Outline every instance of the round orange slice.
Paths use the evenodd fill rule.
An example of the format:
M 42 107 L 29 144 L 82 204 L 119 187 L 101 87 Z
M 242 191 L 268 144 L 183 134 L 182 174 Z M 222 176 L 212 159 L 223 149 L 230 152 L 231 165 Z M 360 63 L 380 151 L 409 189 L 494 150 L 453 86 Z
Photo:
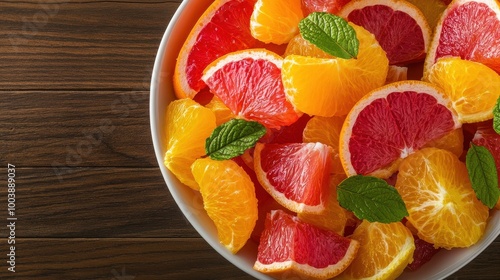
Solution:
M 206 66 L 219 57 L 230 52 L 249 48 L 255 45 L 256 41 L 252 36 L 250 30 L 250 18 L 256 0 L 217 0 L 212 3 L 198 20 L 190 32 L 179 53 L 175 67 L 173 78 L 173 84 L 176 96 L 181 99 L 186 97 L 193 98 L 205 85 L 201 79 L 202 73 Z
M 324 211 L 329 195 L 329 179 L 332 157 L 332 152 L 329 146 L 319 143 L 301 143 L 279 144 L 269 144 L 257 143 L 254 152 L 254 169 L 260 183 L 273 198 L 286 208 L 297 213 L 307 213 L 318 214 Z
M 340 137 L 339 154 L 345 171 L 348 176 L 359 174 L 368 175 L 384 178 L 388 178 L 396 171 L 401 160 L 433 140 L 440 138 L 461 126 L 449 100 L 445 98 L 440 89 L 428 83 L 417 81 L 403 81 L 390 84 L 373 91 L 355 105 L 345 120 Z
M 419 9 L 412 4 L 406 1 L 394 0 L 373 0 L 369 1 L 359 0 L 353 0 L 343 7 L 339 14 L 347 20 L 363 27 L 367 30 L 374 34 L 379 43 L 386 53 L 391 65 L 403 65 L 411 62 L 424 60 L 430 41 L 431 30 L 425 17 Z
M 281 70 L 283 59 L 278 55 L 265 49 L 250 49 L 230 53 L 219 58 L 210 64 L 204 71 L 202 79 L 209 87 L 212 93 L 220 99 L 233 113 L 237 117 L 258 122 L 269 128 L 278 128 L 289 125 L 297 121 L 300 116 L 295 110 L 291 103 L 286 100 L 283 84 L 281 78 Z

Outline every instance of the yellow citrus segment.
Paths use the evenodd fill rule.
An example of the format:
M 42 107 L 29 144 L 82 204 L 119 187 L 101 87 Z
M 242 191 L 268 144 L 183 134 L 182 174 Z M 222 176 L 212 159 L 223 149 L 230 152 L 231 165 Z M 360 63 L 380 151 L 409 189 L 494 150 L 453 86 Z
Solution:
M 405 202 L 409 215 L 407 219 L 418 232 L 419 238 L 433 244 L 436 248 L 440 247 L 448 249 L 456 247 L 468 247 L 476 243 L 484 233 L 489 213 L 489 209 L 478 200 L 470 182 L 465 164 L 459 160 L 457 156 L 447 151 L 435 148 L 427 148 L 414 153 L 404 160 L 400 166 L 396 184 L 396 188 Z
M 186 98 L 177 100 L 170 103 L 167 108 L 166 117 L 167 130 L 166 135 L 166 152 L 164 158 L 164 164 L 182 183 L 196 190 L 200 189 L 192 176 L 190 168 L 192 163 L 198 158 L 205 155 L 205 140 L 209 137 L 216 126 L 216 119 L 213 112 L 190 99 Z
M 493 118 L 493 108 L 497 99 L 500 97 L 500 75 L 490 68 L 480 63 L 461 59 L 457 57 L 446 57 L 438 60 L 430 69 L 426 74 L 424 78 L 428 81 L 442 88 L 447 96 L 452 102 L 454 108 L 459 116 L 459 120 L 466 123 L 478 122 Z
M 283 83 L 287 97 L 297 110 L 308 114 L 328 117 L 346 115 L 355 103 L 368 92 L 384 84 L 388 70 L 388 59 L 373 35 L 361 27 L 351 24 L 355 30 L 360 43 L 359 51 L 357 59 L 345 59 L 337 58 L 329 59 L 298 55 L 289 55 L 283 60 L 282 73 Z
M 342 280 L 353 279 L 395 279 L 401 274 L 408 264 L 413 261 L 413 253 L 415 249 L 414 239 L 412 233 L 401 222 L 386 224 L 376 222 L 372 223 L 364 220 L 356 229 L 350 237 L 360 243 L 360 248 L 357 255 L 351 265 L 337 278 Z
M 231 160 L 221 161 L 216 161 L 209 158 L 203 158 L 195 161 L 191 167 L 193 175 L 200 188 L 200 192 L 202 196 L 204 207 L 208 215 L 215 224 L 220 242 L 230 251 L 234 253 L 238 252 L 246 243 L 250 237 L 257 220 L 258 214 L 257 202 L 254 184 L 249 176 L 238 164 Z
M 334 58 L 333 56 L 327 53 L 320 49 L 315 45 L 303 38 L 301 34 L 298 34 L 292 38 L 288 44 L 283 57 L 290 55 L 298 55 L 315 57 L 322 58 Z
M 208 108 L 215 114 L 217 127 L 218 126 L 236 117 L 232 112 L 220 99 L 215 96 L 214 96 L 209 103 L 204 106 Z
M 339 117 L 335 116 L 331 117 L 325 117 L 315 116 L 310 119 L 306 125 L 303 132 L 303 142 L 308 143 L 320 142 L 329 146 L 332 148 L 332 154 L 333 158 L 332 163 L 332 172 L 335 174 L 345 174 L 339 155 L 339 138 L 342 127 L 345 117 Z
M 250 21 L 250 29 L 253 37 L 265 43 L 283 44 L 288 42 L 299 32 L 298 25 L 303 16 L 300 0 L 258 0 L 255 5 Z

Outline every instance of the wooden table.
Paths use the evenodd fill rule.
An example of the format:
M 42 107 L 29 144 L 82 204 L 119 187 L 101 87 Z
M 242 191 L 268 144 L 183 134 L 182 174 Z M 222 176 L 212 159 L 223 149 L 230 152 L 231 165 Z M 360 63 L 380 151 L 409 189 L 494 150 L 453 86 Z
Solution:
M 127 0 L 113 1 L 86 0 L 80 1 L 2 0 L 0 4 L 0 144 L 1 173 L 0 204 L 1 212 L 0 279 L 106 279 L 121 280 L 144 279 L 252 279 L 212 250 L 184 218 L 168 192 L 155 159 L 150 133 L 148 110 L 150 77 L 157 49 L 169 21 L 181 1 L 150 0 L 145 2 Z M 500 279 L 500 238 L 481 255 L 449 279 Z M 8 210 L 8 164 L 15 165 L 15 206 L 10 216 Z M 11 222 L 15 222 L 15 273 L 8 271 L 10 248 L 7 237 L 11 234 L 7 226 Z

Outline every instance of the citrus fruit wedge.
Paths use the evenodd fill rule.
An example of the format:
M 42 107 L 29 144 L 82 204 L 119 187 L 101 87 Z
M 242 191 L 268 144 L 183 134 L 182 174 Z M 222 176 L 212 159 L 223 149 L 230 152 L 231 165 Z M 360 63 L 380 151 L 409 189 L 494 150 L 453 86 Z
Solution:
M 298 24 L 303 18 L 300 0 L 257 0 L 252 14 L 250 20 L 250 29 L 253 37 L 265 43 L 284 44 L 289 42 L 292 37 L 299 33 Z
M 426 1 L 418 0 L 405 0 L 419 8 L 426 18 L 431 30 L 434 31 L 443 11 L 444 11 L 449 3 L 444 3 L 447 1 L 439 0 L 424 0 Z
M 291 103 L 286 100 L 283 85 L 281 78 L 281 70 L 283 59 L 278 55 L 265 49 L 250 49 L 230 53 L 219 58 L 214 61 L 205 69 L 202 77 L 203 81 L 207 84 L 211 91 L 216 96 L 231 110 L 236 117 L 258 122 L 269 128 L 277 128 L 294 123 L 300 116 L 295 110 Z
M 417 7 L 407 1 L 395 0 L 373 0 L 369 1 L 359 0 L 354 0 L 345 5 L 340 12 L 339 15 L 347 20 L 363 27 L 370 32 L 374 34 L 379 43 L 386 53 L 391 65 L 403 65 L 411 62 L 424 60 L 430 42 L 431 34 L 431 30 L 424 15 Z
M 209 158 L 203 158 L 195 161 L 191 167 L 193 175 L 200 188 L 200 192 L 202 196 L 204 208 L 210 218 L 215 224 L 220 242 L 230 251 L 234 253 L 238 252 L 246 243 L 250 237 L 255 225 L 258 216 L 257 203 L 254 184 L 251 179 L 247 174 L 238 164 L 231 160 L 221 161 L 216 161 Z
M 500 96 L 500 75 L 488 67 L 478 62 L 463 60 L 458 57 L 445 57 L 439 59 L 429 70 L 424 78 L 428 81 L 443 89 L 444 94 L 452 101 L 452 105 L 458 115 L 459 119 L 462 123 L 468 123 L 479 122 L 493 118 L 493 108 L 497 100 Z
M 372 223 L 365 220 L 354 230 L 356 231 L 349 237 L 360 242 L 360 248 L 355 258 L 351 264 L 338 278 L 343 280 L 352 279 L 396 279 L 413 259 L 413 255 L 415 247 L 413 236 L 409 229 L 404 226 L 401 222 L 386 224 L 376 222 Z
M 396 187 L 406 205 L 409 215 L 406 220 L 418 231 L 419 238 L 437 247 L 449 249 L 457 247 L 468 247 L 474 244 L 480 239 L 484 232 L 489 214 L 489 209 L 478 200 L 470 182 L 465 164 L 459 160 L 457 156 L 448 151 L 435 148 L 425 148 L 409 156 L 401 163 L 396 183 Z
M 495 132 L 492 125 L 491 121 L 479 125 L 476 131 L 472 140 L 473 143 L 479 146 L 483 146 L 488 149 L 493 156 L 496 164 L 498 177 L 500 183 L 500 135 Z M 496 209 L 500 209 L 500 199 L 495 206 Z
M 360 44 L 357 59 L 325 58 L 312 57 L 307 53 L 299 53 L 286 56 L 283 63 L 282 72 L 283 83 L 287 97 L 297 110 L 307 114 L 328 117 L 346 115 L 355 103 L 370 91 L 384 84 L 388 70 L 388 61 L 385 53 L 378 43 L 374 36 L 363 28 L 349 23 L 354 29 Z
M 439 58 L 447 56 L 457 56 L 467 60 L 475 61 L 483 64 L 500 73 L 500 13 L 499 2 L 496 0 L 456 0 L 448 5 L 437 25 L 425 62 L 424 73 L 428 71 L 433 64 L 436 63 Z
M 184 184 L 198 191 L 199 187 L 194 179 L 190 168 L 193 162 L 198 158 L 205 155 L 205 140 L 209 137 L 216 126 L 216 119 L 214 114 L 211 110 L 204 107 L 188 98 L 173 101 L 168 106 L 166 112 L 166 151 L 164 157 L 164 165 Z
M 339 153 L 344 170 L 348 176 L 359 174 L 376 176 L 382 178 L 389 178 L 397 169 L 401 159 L 418 150 L 431 141 L 440 138 L 461 126 L 455 113 L 451 107 L 451 102 L 445 98 L 440 89 L 428 83 L 417 81 L 403 81 L 386 85 L 371 92 L 356 104 L 346 118 L 340 136 Z
M 286 208 L 297 213 L 314 213 L 318 214 L 324 211 L 326 202 L 329 196 L 329 175 L 331 166 L 332 152 L 329 146 L 319 143 L 301 143 L 279 144 L 269 144 L 257 143 L 254 152 L 254 169 L 260 183 L 273 198 Z
M 303 222 L 298 218 L 279 210 L 272 211 L 267 215 L 265 228 L 262 234 L 260 243 L 258 249 L 257 259 L 254 265 L 254 269 L 264 273 L 281 274 L 281 279 L 292 279 L 292 277 L 298 277 L 298 279 L 328 279 L 337 275 L 343 271 L 349 265 L 356 255 L 359 248 L 359 245 L 357 241 L 341 236 L 331 231 L 324 230 Z
M 304 16 L 306 16 L 313 12 L 327 12 L 333 14 L 338 14 L 338 13 L 344 5 L 351 1 L 352 0 L 301 0 L 302 7 L 303 13 L 304 11 Z
M 250 18 L 256 0 L 217 0 L 212 3 L 198 20 L 190 32 L 181 49 L 178 55 L 173 77 L 174 90 L 177 97 L 182 98 L 188 97 L 193 98 L 205 85 L 201 79 L 202 73 L 206 66 L 219 57 L 227 53 L 248 48 L 254 46 L 256 40 L 251 36 L 250 27 Z

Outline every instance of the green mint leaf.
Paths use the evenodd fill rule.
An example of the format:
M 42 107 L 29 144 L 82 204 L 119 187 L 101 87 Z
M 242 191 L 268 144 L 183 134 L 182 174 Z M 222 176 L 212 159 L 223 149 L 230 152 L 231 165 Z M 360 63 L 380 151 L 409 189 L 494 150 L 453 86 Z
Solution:
M 497 170 L 494 158 L 488 149 L 484 147 L 474 145 L 472 142 L 466 156 L 466 164 L 470 180 L 477 197 L 480 201 L 491 209 L 494 207 L 500 197 L 500 190 L 498 186 L 498 181 Z
M 205 148 L 207 154 L 211 159 L 218 160 L 224 160 L 236 157 L 244 153 L 248 149 L 254 146 L 261 137 L 266 134 L 266 128 L 258 122 L 242 120 L 243 119 L 233 119 L 217 127 L 206 141 Z
M 395 188 L 390 185 L 385 181 L 381 179 L 369 176 L 356 175 L 348 178 L 341 182 L 337 188 L 337 197 L 341 206 L 351 211 L 360 219 L 365 219 L 371 222 L 391 223 L 400 221 L 405 217 L 409 215 L 403 200 Z
M 335 15 L 324 12 L 315 12 L 310 14 L 299 23 L 299 29 L 303 38 L 315 45 L 322 50 L 329 54 L 340 58 L 349 59 L 357 57 L 359 49 L 359 41 L 357 38 L 355 30 L 342 18 Z
M 500 134 L 500 97 L 497 101 L 493 110 L 493 127 L 496 133 L 499 134 Z

